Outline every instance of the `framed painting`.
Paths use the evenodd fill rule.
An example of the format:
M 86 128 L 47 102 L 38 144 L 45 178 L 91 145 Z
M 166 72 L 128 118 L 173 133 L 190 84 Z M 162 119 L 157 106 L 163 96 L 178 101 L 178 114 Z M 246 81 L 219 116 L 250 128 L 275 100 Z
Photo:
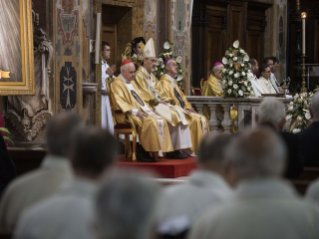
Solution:
M 32 9 L 32 0 L 0 0 L 0 80 L 0 95 L 33 95 L 35 90 L 34 77 L 34 57 L 33 42 Z

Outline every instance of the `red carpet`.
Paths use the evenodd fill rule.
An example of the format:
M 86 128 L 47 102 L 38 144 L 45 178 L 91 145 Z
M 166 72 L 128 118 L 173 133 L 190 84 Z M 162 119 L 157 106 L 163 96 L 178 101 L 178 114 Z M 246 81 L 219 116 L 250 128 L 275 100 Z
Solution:
M 194 157 L 192 157 L 182 160 L 176 160 L 162 159 L 158 162 L 154 163 L 143 163 L 137 162 L 125 161 L 125 156 L 121 155 L 119 159 L 118 166 L 121 167 L 131 168 L 135 168 L 153 171 L 153 172 L 157 173 L 160 177 L 167 178 L 175 178 L 185 176 L 189 176 L 190 172 L 197 168 Z

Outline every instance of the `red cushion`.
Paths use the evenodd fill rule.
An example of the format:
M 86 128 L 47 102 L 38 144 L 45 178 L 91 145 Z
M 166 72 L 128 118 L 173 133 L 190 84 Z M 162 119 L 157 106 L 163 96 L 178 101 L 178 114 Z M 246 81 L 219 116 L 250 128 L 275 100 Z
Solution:
M 194 89 L 194 95 L 197 96 L 201 96 L 202 94 L 201 95 L 201 90 L 197 89 Z

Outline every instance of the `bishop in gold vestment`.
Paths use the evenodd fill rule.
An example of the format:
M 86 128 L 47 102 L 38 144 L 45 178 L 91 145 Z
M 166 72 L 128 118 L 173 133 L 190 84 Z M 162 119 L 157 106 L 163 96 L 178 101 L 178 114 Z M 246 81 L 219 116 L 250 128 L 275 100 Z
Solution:
M 140 142 L 145 151 L 152 152 L 159 152 L 157 151 L 169 152 L 173 151 L 172 144 L 169 131 L 168 126 L 165 120 L 158 116 L 153 118 L 151 110 L 150 112 L 144 112 L 150 110 L 148 107 L 135 90 L 130 81 L 134 79 L 135 71 L 135 67 L 133 63 L 129 63 L 120 69 L 122 73 L 119 77 L 116 77 L 111 85 L 111 102 L 113 110 L 120 110 L 124 113 L 132 114 L 133 121 L 137 128 L 138 133 Z M 126 123 L 127 119 L 124 114 L 116 117 L 118 123 Z M 163 123 L 162 132 L 159 127 L 159 122 L 158 117 Z M 129 73 L 125 70 L 132 72 L 130 68 L 134 69 L 133 73 Z
M 177 105 L 184 109 L 185 114 L 190 128 L 192 143 L 193 147 L 192 148 L 193 153 L 195 153 L 198 146 L 202 139 L 205 134 L 209 132 L 209 127 L 206 118 L 196 113 L 192 108 L 191 104 L 187 100 L 185 96 L 178 86 L 174 78 L 177 73 L 177 65 L 175 60 L 171 59 L 166 62 L 166 74 L 162 75 L 159 81 L 158 86 L 158 90 L 162 98 L 167 101 L 175 101 Z
M 147 43 L 145 47 L 143 63 L 138 69 L 136 73 L 135 79 L 132 83 L 139 93 L 141 97 L 149 106 L 151 108 L 153 107 L 158 114 L 166 118 L 168 123 L 172 141 L 173 147 L 175 151 L 175 156 L 171 155 L 167 155 L 168 158 L 187 158 L 184 156 L 177 150 L 182 150 L 188 154 L 191 153 L 188 149 L 192 148 L 192 143 L 190 135 L 190 130 L 185 116 L 183 112 L 183 109 L 177 106 L 174 106 L 163 100 L 157 90 L 158 81 L 153 73 L 155 69 L 156 65 L 156 57 L 154 43 L 152 37 Z
M 205 96 L 222 96 L 224 95 L 221 82 L 222 78 L 221 74 L 224 67 L 221 63 L 218 62 L 214 64 L 212 71 L 212 72 L 207 81 L 205 81 L 202 87 L 202 95 Z M 209 120 L 211 115 L 210 108 L 206 105 L 205 104 L 203 111 L 205 117 Z

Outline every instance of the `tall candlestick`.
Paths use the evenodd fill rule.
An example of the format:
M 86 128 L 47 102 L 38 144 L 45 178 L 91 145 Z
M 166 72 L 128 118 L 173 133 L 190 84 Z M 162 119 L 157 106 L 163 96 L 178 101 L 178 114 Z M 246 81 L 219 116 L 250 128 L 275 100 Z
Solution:
M 306 12 L 302 12 L 301 14 L 302 22 L 302 54 L 305 54 L 306 48 L 306 22 L 307 13 Z
M 302 85 L 301 92 L 303 93 L 307 92 L 307 88 L 305 87 L 306 83 L 305 78 L 306 74 L 305 76 L 305 48 L 306 50 L 305 45 L 306 38 L 305 33 L 305 26 L 306 28 L 305 22 L 307 15 L 306 11 L 301 13 L 302 23 L 302 33 L 303 31 L 302 38 Z

